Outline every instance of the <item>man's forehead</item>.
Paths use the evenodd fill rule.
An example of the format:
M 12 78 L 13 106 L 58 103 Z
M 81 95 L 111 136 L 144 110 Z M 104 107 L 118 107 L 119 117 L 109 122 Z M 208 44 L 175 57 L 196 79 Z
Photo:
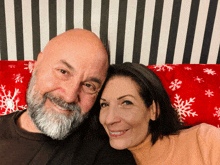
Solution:
M 85 71 L 82 71 L 86 73 L 86 69 L 87 70 L 92 72 L 89 74 L 88 75 L 85 80 L 86 81 L 91 81 L 101 84 L 103 80 L 103 76 L 106 76 L 104 75 L 100 72 L 96 71 L 95 73 L 95 70 L 98 69 L 94 66 L 93 68 L 87 68 L 85 67 L 84 69 Z M 62 59 L 58 62 L 64 65 L 71 70 L 71 71 L 76 72 L 78 71 L 73 64 L 71 64 L 66 60 Z M 91 73 L 93 73 L 92 70 L 94 70 L 94 74 Z M 103 70 L 102 70 L 103 72 L 105 71 Z

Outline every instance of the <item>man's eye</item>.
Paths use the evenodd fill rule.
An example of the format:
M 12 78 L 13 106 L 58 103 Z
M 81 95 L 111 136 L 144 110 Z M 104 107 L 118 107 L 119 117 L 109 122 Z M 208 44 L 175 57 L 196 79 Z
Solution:
M 84 82 L 83 85 L 83 89 L 85 93 L 89 93 L 92 94 L 97 92 L 97 89 L 95 85 L 91 82 Z
M 67 74 L 67 71 L 62 69 L 60 69 L 60 72 L 63 74 Z

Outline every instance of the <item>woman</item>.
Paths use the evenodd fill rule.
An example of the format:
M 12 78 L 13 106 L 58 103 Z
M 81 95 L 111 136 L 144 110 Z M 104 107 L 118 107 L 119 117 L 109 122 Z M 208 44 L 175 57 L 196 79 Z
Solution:
M 178 119 L 178 114 L 172 106 L 169 97 L 156 74 L 152 71 L 143 65 L 134 63 L 124 63 L 110 66 L 106 81 L 101 92 L 100 105 L 101 107 L 99 119 L 108 135 L 111 146 L 116 149 L 128 149 L 132 152 L 137 164 L 148 164 L 159 165 L 163 164 L 170 165 L 185 164 L 189 165 L 214 164 L 220 164 L 220 132 L 218 128 L 207 124 L 202 124 L 192 127 L 183 125 Z

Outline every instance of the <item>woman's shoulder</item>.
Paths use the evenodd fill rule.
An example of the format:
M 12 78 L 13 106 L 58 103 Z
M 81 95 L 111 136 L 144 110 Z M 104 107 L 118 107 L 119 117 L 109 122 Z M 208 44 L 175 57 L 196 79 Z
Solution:
M 212 125 L 204 123 L 200 124 L 199 124 L 187 129 L 183 130 L 180 132 L 180 136 L 183 135 L 187 136 L 187 135 L 191 136 L 195 136 L 200 139 L 206 140 L 206 141 L 211 139 L 214 138 L 219 138 L 220 141 L 220 129 Z

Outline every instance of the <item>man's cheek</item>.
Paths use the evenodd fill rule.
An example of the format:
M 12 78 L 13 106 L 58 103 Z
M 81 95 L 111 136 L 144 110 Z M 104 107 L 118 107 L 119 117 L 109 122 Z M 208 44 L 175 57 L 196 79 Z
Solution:
M 84 97 L 86 98 L 82 99 L 81 109 L 83 114 L 84 114 L 90 111 L 96 100 L 97 96 L 95 94 L 94 96 Z

